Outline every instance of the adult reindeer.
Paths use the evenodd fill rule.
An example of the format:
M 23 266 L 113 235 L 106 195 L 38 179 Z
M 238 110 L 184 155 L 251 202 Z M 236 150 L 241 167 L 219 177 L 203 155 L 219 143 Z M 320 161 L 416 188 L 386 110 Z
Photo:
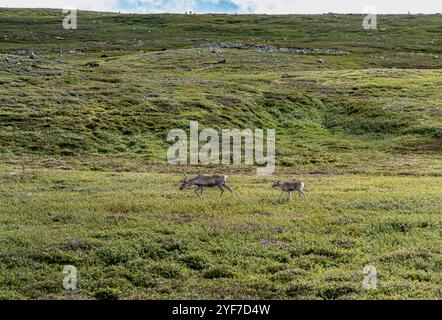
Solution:
M 184 172 L 185 179 L 181 183 L 180 190 L 182 190 L 196 185 L 195 193 L 201 198 L 203 194 L 204 187 L 218 187 L 221 192 L 220 196 L 222 196 L 224 192 L 224 188 L 228 190 L 233 193 L 230 186 L 226 184 L 227 176 L 225 175 L 207 175 L 209 176 L 199 174 L 194 178 L 188 180 L 187 174 Z M 200 193 L 197 192 L 200 191 Z

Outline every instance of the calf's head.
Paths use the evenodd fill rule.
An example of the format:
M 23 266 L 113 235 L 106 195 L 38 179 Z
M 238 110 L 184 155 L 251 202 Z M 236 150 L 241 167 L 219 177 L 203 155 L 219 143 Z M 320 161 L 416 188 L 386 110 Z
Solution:
M 278 182 L 273 183 L 272 188 L 279 188 L 281 186 L 280 181 L 276 181 Z

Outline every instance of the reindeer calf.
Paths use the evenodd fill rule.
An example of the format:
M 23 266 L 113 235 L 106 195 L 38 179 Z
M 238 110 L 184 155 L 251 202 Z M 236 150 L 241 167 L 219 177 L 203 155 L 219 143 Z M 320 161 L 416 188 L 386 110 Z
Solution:
M 280 181 L 276 182 L 272 185 L 272 188 L 277 188 L 281 189 L 281 194 L 279 200 L 281 201 L 285 192 L 288 192 L 290 202 L 292 200 L 291 195 L 292 192 L 295 191 L 297 192 L 299 197 L 303 196 L 305 198 L 307 197 L 303 191 L 304 183 L 300 181 L 292 182 L 288 182 L 282 183 Z

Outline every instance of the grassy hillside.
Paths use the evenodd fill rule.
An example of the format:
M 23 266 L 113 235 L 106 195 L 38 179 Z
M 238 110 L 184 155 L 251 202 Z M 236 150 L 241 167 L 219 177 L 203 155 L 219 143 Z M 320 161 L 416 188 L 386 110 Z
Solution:
M 380 16 L 378 30 L 362 30 L 362 15 L 284 16 L 170 15 L 123 15 L 104 13 L 79 12 L 78 30 L 63 30 L 61 23 L 62 16 L 59 10 L 0 10 L 0 102 L 0 138 L 1 152 L 4 157 L 27 155 L 51 156 L 134 157 L 150 162 L 165 162 L 166 134 L 170 128 L 188 128 L 189 120 L 199 120 L 202 126 L 221 128 L 277 128 L 277 164 L 307 171 L 349 171 L 382 170 L 396 170 L 436 174 L 439 170 L 442 146 L 441 65 L 442 40 L 435 31 L 441 16 Z M 350 54 L 274 52 L 251 49 L 220 48 L 206 44 L 265 44 L 284 48 L 342 50 Z

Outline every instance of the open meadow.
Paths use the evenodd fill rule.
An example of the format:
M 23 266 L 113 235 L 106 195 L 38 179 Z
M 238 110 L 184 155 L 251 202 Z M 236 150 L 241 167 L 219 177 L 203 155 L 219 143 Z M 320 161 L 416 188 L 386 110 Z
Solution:
M 278 190 L 271 190 L 272 179 L 253 176 L 228 176 L 234 192 L 220 198 L 218 190 L 205 191 L 204 198 L 199 199 L 192 190 L 178 191 L 180 175 L 171 174 L 45 170 L 30 170 L 23 173 L 2 169 L 1 174 L 1 234 L 0 294 L 2 298 L 42 298 L 215 299 L 313 299 L 394 298 L 440 299 L 442 295 L 442 242 L 441 238 L 442 186 L 438 177 L 340 175 L 336 176 L 309 176 L 304 179 L 308 192 L 307 200 L 295 198 L 291 203 L 285 198 L 280 203 Z M 75 265 L 79 274 L 79 288 L 73 293 L 65 291 L 60 284 L 64 276 L 61 272 L 64 265 Z M 378 290 L 365 290 L 362 286 L 365 265 L 374 265 L 378 273 Z
M 0 9 L 0 299 L 442 299 L 442 44 L 440 15 L 380 15 L 378 30 L 363 30 L 361 15 L 144 15 L 91 12 L 79 12 L 79 30 L 63 30 L 61 10 Z M 188 130 L 190 120 L 198 120 L 201 128 L 268 128 L 276 130 L 276 173 L 270 177 L 257 176 L 251 166 L 175 166 L 167 163 L 167 133 L 174 128 Z M 206 189 L 202 200 L 191 190 L 178 190 L 184 169 L 190 174 L 226 173 L 234 194 Z M 280 191 L 271 188 L 273 182 L 300 179 L 305 183 L 307 199 L 279 200 Z M 78 271 L 78 289 L 66 290 L 62 287 L 64 265 L 74 265 Z M 365 266 L 374 266 L 377 271 L 377 289 L 364 289 Z

